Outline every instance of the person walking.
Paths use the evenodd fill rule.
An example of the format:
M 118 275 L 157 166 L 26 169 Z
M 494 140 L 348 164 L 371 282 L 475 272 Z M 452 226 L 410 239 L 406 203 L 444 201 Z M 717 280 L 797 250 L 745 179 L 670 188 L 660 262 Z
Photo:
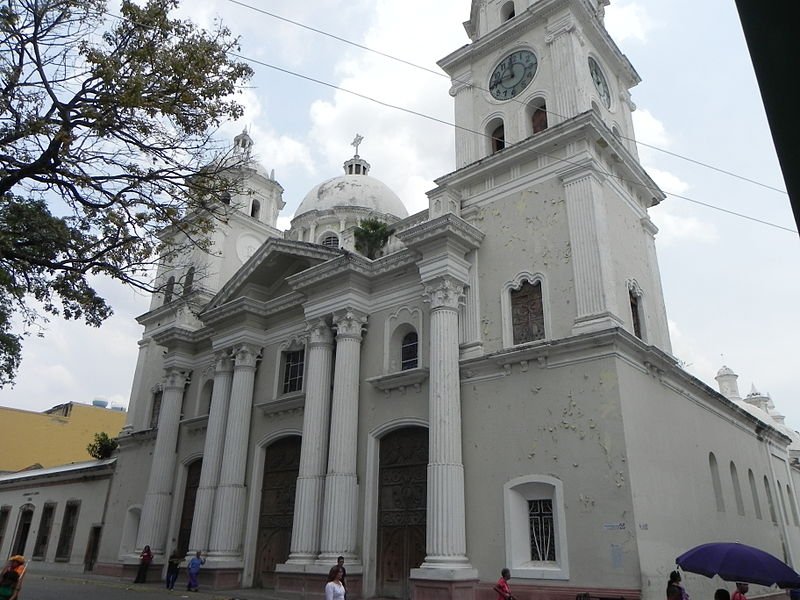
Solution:
M 493 589 L 497 594 L 497 600 L 515 600 L 507 583 L 511 576 L 509 568 L 503 568 L 501 572 L 501 577 L 493 588 Z
M 183 561 L 183 557 L 176 551 L 168 558 L 168 563 L 166 577 L 166 588 L 173 591 L 179 572 L 180 563 Z
M 347 597 L 346 568 L 344 566 L 344 557 L 340 555 L 337 559 L 337 565 L 341 570 L 342 572 L 340 581 L 345 589 L 345 600 Z
M 736 582 L 736 590 L 732 596 L 732 600 L 747 600 L 746 595 L 749 590 L 749 584 L 745 582 Z
M 197 592 L 199 587 L 198 582 L 198 578 L 201 567 L 205 564 L 205 558 L 202 557 L 202 553 L 198 550 L 193 558 L 191 558 L 187 566 L 188 580 L 187 587 L 187 591 Z
M 140 555 L 140 561 L 136 577 L 133 583 L 145 583 L 146 581 L 148 570 L 153 558 L 153 555 L 149 545 L 145 545 Z
M 689 596 L 685 589 L 681 584 L 682 580 L 680 573 L 677 571 L 672 571 L 669 576 L 666 592 L 666 596 L 667 600 L 690 600 Z
M 329 570 L 328 580 L 325 587 L 325 600 L 345 600 L 345 588 L 341 581 L 343 574 L 343 567 L 336 565 Z

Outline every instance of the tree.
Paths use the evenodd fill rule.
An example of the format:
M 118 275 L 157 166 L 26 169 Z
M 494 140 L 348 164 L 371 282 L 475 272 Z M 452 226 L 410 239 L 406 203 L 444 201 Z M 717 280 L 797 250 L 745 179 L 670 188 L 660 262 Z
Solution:
M 200 244 L 220 214 L 220 204 L 214 201 L 236 185 L 235 178 L 224 176 L 235 164 L 212 135 L 222 121 L 239 118 L 243 110 L 233 96 L 252 72 L 249 66 L 231 57 L 239 43 L 218 23 L 211 32 L 200 29 L 190 22 L 169 17 L 179 0 L 122 1 L 119 17 L 106 12 L 106 0 L 5 0 L 0 8 L 0 297 L 0 387 L 12 382 L 20 361 L 22 338 L 33 324 L 50 314 L 99 326 L 113 310 L 92 286 L 97 276 L 105 276 L 153 292 L 152 265 L 166 250 L 157 233 L 169 227 L 185 232 L 186 244 Z
M 118 447 L 118 443 L 116 439 L 111 438 L 104 432 L 94 434 L 94 441 L 87 446 L 87 452 L 94 458 L 100 460 L 110 458 L 111 456 Z
M 372 260 L 380 256 L 383 248 L 394 231 L 385 223 L 375 218 L 368 218 L 361 221 L 358 227 L 354 230 L 355 244 L 356 250 L 368 258 Z

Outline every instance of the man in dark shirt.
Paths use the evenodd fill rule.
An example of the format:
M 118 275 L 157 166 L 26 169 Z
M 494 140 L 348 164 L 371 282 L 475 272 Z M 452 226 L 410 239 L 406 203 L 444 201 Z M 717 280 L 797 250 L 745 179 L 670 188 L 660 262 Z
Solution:
M 347 595 L 346 588 L 347 590 L 346 577 L 346 570 L 344 566 L 344 557 L 340 555 L 337 559 L 337 566 L 342 570 L 341 582 L 345 590 L 345 599 Z

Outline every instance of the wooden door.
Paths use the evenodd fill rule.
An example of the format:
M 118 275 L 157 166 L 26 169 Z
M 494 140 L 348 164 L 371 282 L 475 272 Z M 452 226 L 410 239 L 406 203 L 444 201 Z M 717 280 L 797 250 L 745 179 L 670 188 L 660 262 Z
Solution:
M 420 427 L 408 427 L 390 433 L 383 437 L 380 443 L 378 524 L 377 591 L 381 597 L 406 599 L 410 597 L 409 575 L 411 569 L 419 567 L 425 558 L 428 443 L 428 430 Z
M 202 458 L 191 463 L 187 469 L 187 476 L 176 547 L 175 549 L 180 556 L 185 556 L 190 550 L 189 546 L 197 493 L 199 487 L 202 468 Z M 205 552 L 205 548 L 193 548 L 194 551 L 200 550 Z
M 301 439 L 298 435 L 281 439 L 270 445 L 266 450 L 260 507 L 255 576 L 255 586 L 275 588 L 275 566 L 286 562 L 289 557 L 293 519 L 296 483 L 299 471 Z

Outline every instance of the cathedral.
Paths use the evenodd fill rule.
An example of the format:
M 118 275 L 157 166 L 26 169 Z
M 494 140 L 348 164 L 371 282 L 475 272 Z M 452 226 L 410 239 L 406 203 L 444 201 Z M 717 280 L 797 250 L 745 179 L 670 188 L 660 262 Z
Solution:
M 253 141 L 245 131 L 234 140 L 244 190 L 218 201 L 227 218 L 211 235 L 211 250 L 162 262 L 158 276 L 163 286 L 139 321 L 144 328 L 95 571 L 127 576 L 135 571 L 141 549 L 149 544 L 160 568 L 170 554 L 206 553 L 202 584 L 214 588 L 261 587 L 299 598 L 319 598 L 329 569 L 344 556 L 349 599 L 488 600 L 502 568 L 510 568 L 512 593 L 518 600 L 573 600 L 578 594 L 631 600 L 661 598 L 676 556 L 700 542 L 741 540 L 792 562 L 800 557 L 795 436 L 783 425 L 766 417 L 767 400 L 742 401 L 732 370 L 719 372 L 720 394 L 686 372 L 672 354 L 650 213 L 665 197 L 637 160 L 630 91 L 641 79 L 603 27 L 605 0 L 474 0 L 465 26 L 471 42 L 438 62 L 453 81 L 456 165 L 428 192 L 429 208 L 409 216 L 402 199 L 379 180 L 380 168 L 359 155 L 359 136 L 342 174 L 310 188 L 285 232 L 276 228 L 284 188 L 253 157 Z M 365 253 L 357 235 L 366 219 L 384 222 L 391 233 L 386 243 Z M 697 597 L 713 595 L 712 580 L 687 576 Z

